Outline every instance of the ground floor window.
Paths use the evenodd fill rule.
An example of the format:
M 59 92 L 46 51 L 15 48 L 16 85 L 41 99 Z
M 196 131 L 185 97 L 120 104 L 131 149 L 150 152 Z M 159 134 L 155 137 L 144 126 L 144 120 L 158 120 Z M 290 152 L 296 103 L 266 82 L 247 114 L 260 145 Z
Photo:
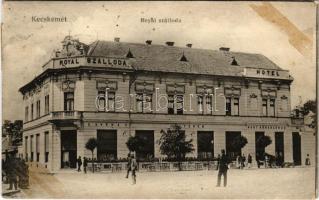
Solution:
M 214 157 L 214 146 L 213 142 L 214 138 L 214 132 L 210 131 L 198 131 L 197 136 L 197 144 L 198 158 L 201 159 L 209 159 Z
M 117 131 L 115 130 L 97 130 L 97 139 L 98 143 L 97 152 L 97 156 L 98 160 L 105 160 L 103 161 L 113 160 L 117 159 Z
M 233 145 L 234 144 L 236 139 L 241 136 L 241 132 L 235 132 L 229 131 L 231 132 L 226 132 L 226 152 L 230 159 L 235 160 L 238 155 L 241 155 L 241 148 L 238 147 Z
M 136 152 L 138 160 L 149 160 L 153 158 L 154 158 L 154 131 L 152 130 L 136 130 L 136 136 L 142 139 L 143 139 L 145 145 L 144 145 L 142 149 Z

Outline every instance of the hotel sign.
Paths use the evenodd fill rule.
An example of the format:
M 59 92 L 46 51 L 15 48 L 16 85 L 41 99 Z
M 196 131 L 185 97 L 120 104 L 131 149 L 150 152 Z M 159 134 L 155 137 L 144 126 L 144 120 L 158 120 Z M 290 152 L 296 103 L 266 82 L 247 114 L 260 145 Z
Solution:
M 291 78 L 288 71 L 284 70 L 265 69 L 257 68 L 250 68 L 246 67 L 245 69 L 244 67 L 244 76 L 250 77 L 261 78 L 265 78 L 282 79 L 291 79 Z
M 75 57 L 71 58 L 55 59 L 54 60 L 54 65 L 53 63 L 54 68 L 62 68 L 77 67 L 82 66 L 101 67 L 122 68 L 130 68 L 130 65 L 128 59 L 118 58 L 114 58 L 96 57 Z

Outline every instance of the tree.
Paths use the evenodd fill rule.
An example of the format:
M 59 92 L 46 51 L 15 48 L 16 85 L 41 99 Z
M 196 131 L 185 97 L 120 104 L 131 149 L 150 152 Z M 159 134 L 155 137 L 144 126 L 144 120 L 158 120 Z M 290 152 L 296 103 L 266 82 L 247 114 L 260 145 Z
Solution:
M 273 142 L 272 141 L 270 137 L 268 136 L 264 136 L 264 135 L 260 137 L 259 137 L 257 141 L 256 142 L 256 146 L 260 147 L 260 148 L 264 149 L 269 145 Z
M 137 152 L 139 151 L 145 146 L 146 142 L 146 141 L 141 138 L 137 136 L 130 136 L 128 139 L 127 143 L 126 141 L 127 148 L 128 148 L 130 152 Z
M 314 100 L 307 100 L 309 101 L 305 102 L 302 108 L 302 111 L 303 115 L 306 115 L 310 113 L 310 111 L 315 114 L 317 112 L 317 108 L 316 101 Z
M 302 108 L 302 114 L 305 116 L 309 114 L 311 114 L 310 119 L 311 117 L 310 121 L 312 121 L 308 124 L 307 125 L 312 128 L 315 128 L 316 126 L 316 116 L 317 108 L 317 104 L 315 100 L 307 100 L 309 101 L 305 102 Z
M 13 122 L 12 122 L 9 120 L 5 120 L 2 127 L 2 135 L 3 137 L 7 135 L 9 135 L 11 139 L 12 144 L 13 146 L 17 146 L 21 144 L 22 140 L 23 130 L 22 132 L 23 125 L 23 121 L 21 120 L 16 120 Z
M 95 139 L 97 138 L 90 138 L 85 145 L 85 148 L 91 151 L 92 155 L 92 164 L 93 174 L 94 172 L 94 167 L 93 156 L 95 148 L 97 148 L 98 144 L 97 140 Z
M 181 170 L 180 161 L 184 158 L 186 154 L 191 152 L 194 151 L 193 145 L 192 143 L 192 139 L 191 139 L 187 141 L 186 139 L 185 132 L 180 129 L 182 128 L 178 125 L 174 125 L 166 131 L 161 131 L 162 134 L 159 140 L 160 149 L 161 153 L 165 155 L 170 159 L 172 158 L 177 160 L 179 163 L 179 170 Z
M 232 145 L 234 149 L 236 149 L 240 150 L 248 143 L 247 138 L 241 135 L 239 135 L 235 137 L 231 145 Z

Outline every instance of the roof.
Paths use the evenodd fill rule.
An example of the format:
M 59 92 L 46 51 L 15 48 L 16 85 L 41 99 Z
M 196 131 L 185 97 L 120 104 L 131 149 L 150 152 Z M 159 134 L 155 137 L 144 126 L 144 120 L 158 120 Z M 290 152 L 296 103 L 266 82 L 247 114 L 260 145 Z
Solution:
M 132 67 L 137 70 L 157 71 L 168 72 L 176 72 L 200 74 L 220 75 L 241 76 L 245 67 L 276 70 L 282 70 L 282 69 L 266 57 L 260 54 L 256 54 L 235 52 L 217 50 L 201 49 L 161 45 L 129 43 L 104 41 L 97 41 L 89 45 L 88 56 L 119 57 L 124 57 L 128 54 L 129 50 L 134 57 L 132 60 Z M 232 65 L 233 59 L 237 62 L 238 65 Z M 183 54 L 187 61 L 181 61 Z

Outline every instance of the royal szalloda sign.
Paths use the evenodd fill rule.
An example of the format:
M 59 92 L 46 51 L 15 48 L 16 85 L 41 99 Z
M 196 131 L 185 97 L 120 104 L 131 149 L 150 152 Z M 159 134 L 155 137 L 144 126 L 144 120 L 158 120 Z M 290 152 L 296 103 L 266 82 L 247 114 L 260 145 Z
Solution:
M 95 57 L 69 57 L 71 58 L 54 59 L 54 68 L 66 68 L 84 66 L 99 67 L 103 67 L 122 68 L 126 68 L 130 66 L 129 64 L 129 60 L 128 59 L 118 58 Z

